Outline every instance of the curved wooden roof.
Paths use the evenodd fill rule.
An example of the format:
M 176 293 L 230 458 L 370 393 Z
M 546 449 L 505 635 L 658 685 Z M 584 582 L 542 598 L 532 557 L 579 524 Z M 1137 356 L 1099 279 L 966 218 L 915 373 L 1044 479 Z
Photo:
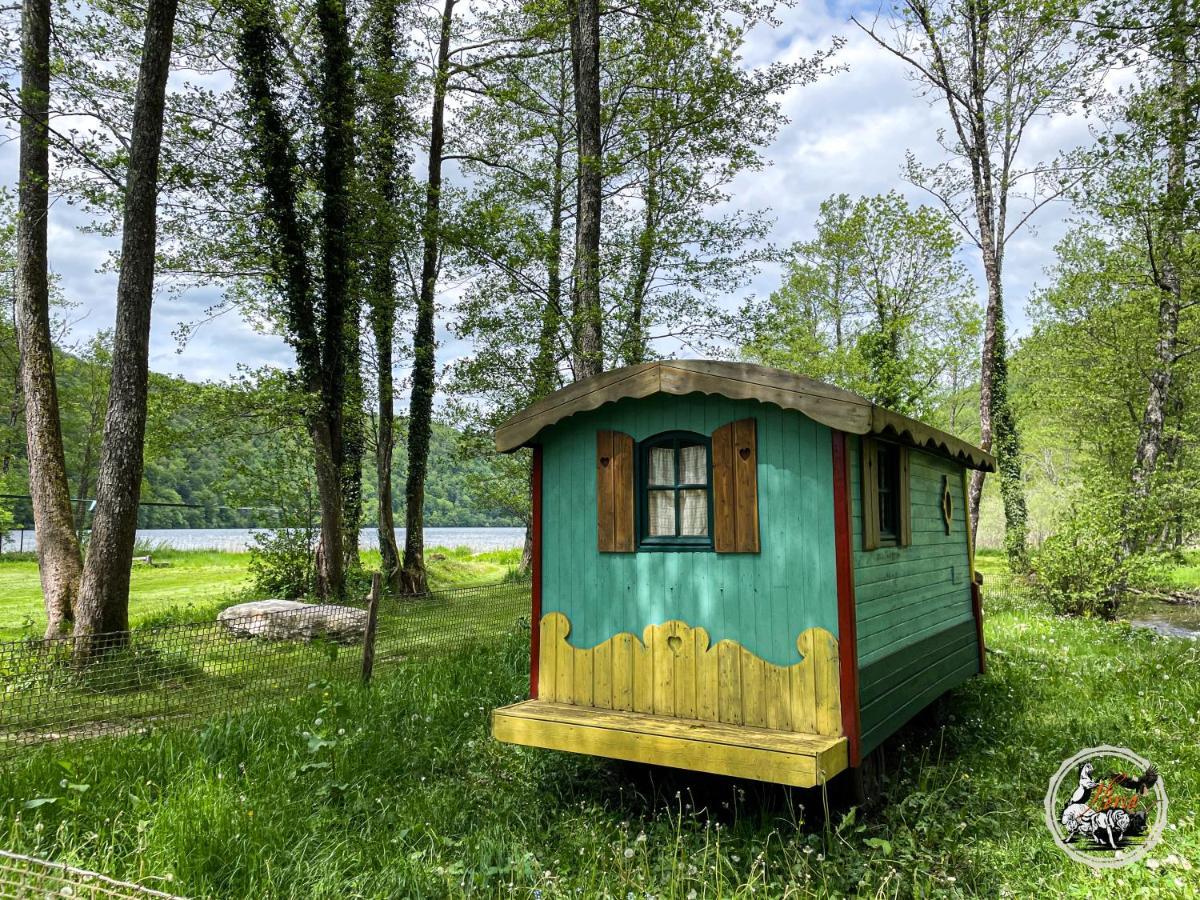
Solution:
M 569 416 L 627 398 L 643 398 L 660 392 L 680 396 L 693 393 L 713 394 L 740 400 L 756 400 L 799 412 L 823 424 L 848 433 L 882 435 L 954 460 L 974 469 L 996 471 L 995 460 L 990 454 L 949 434 L 898 413 L 883 408 L 854 393 L 800 375 L 754 364 L 701 360 L 662 360 L 614 370 L 571 384 L 526 408 L 503 423 L 494 434 L 498 451 L 509 452 L 531 443 L 539 432 Z

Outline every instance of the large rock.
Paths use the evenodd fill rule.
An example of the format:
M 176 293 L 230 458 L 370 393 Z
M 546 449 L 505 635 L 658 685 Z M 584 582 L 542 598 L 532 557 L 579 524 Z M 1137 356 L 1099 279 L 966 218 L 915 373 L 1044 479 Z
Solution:
M 227 608 L 217 615 L 218 621 L 231 632 L 238 635 L 279 641 L 294 640 L 311 640 L 317 637 L 325 637 L 336 640 L 352 640 L 361 637 L 365 630 L 367 615 L 365 610 L 347 606 L 310 604 L 294 601 L 273 599 L 239 604 Z

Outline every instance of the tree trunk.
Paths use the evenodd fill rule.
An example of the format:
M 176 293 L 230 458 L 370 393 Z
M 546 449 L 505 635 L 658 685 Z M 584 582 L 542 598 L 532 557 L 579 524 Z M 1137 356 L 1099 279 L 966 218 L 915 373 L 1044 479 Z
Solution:
M 1125 505 L 1122 544 L 1125 554 L 1136 552 L 1144 546 L 1146 535 L 1142 520 L 1143 508 L 1152 491 L 1164 440 L 1166 412 L 1172 399 L 1172 387 L 1178 351 L 1180 316 L 1184 303 L 1181 264 L 1185 265 L 1185 217 L 1195 198 L 1189 196 L 1187 147 L 1195 139 L 1196 119 L 1193 90 L 1188 77 L 1189 59 L 1186 20 L 1188 6 L 1180 0 L 1171 4 L 1172 31 L 1167 50 L 1170 61 L 1170 93 L 1167 133 L 1167 171 L 1159 231 L 1163 237 L 1157 252 L 1160 259 L 1157 281 L 1159 302 L 1158 307 L 1155 352 L 1131 475 L 1131 497 Z
M 283 80 L 278 68 L 283 52 L 271 0 L 253 0 L 243 5 L 237 47 L 241 82 L 247 105 L 251 146 L 262 173 L 266 215 L 275 232 L 270 257 L 276 279 L 282 288 L 288 340 L 296 354 L 300 381 L 306 393 L 305 421 L 311 440 L 320 509 L 320 535 L 315 562 L 315 591 L 321 597 L 340 597 L 344 593 L 342 484 L 340 468 L 340 404 L 331 404 L 321 335 L 328 322 L 318 323 L 312 276 L 309 266 L 307 226 L 300 213 L 298 156 L 277 97 L 277 87 Z
M 46 637 L 68 633 L 74 614 L 82 568 L 81 548 L 74 532 L 55 378 L 54 351 L 50 329 L 47 236 L 49 169 L 48 125 L 50 78 L 50 0 L 25 0 L 22 19 L 22 66 L 16 275 L 15 280 L 17 335 L 20 351 L 21 384 L 25 407 L 29 479 L 37 541 L 39 571 L 47 620 Z
M 981 363 L 980 394 L 980 446 L 996 456 L 1005 515 L 1005 547 L 1012 572 L 1028 572 L 1027 515 L 1021 468 L 1019 434 L 1009 401 L 1007 379 L 1007 347 L 1002 278 L 1007 186 L 997 199 L 993 189 L 986 115 L 986 105 L 983 72 L 979 71 L 973 83 L 974 95 L 972 131 L 976 152 L 971 155 L 976 214 L 988 295 Z M 973 542 L 977 531 L 984 473 L 975 470 L 972 474 L 969 500 Z M 986 35 L 986 19 L 981 29 Z
M 342 412 L 344 442 L 342 464 L 340 469 L 343 504 L 343 567 L 348 573 L 361 569 L 359 545 L 363 517 L 362 474 L 366 443 L 365 397 L 363 388 L 361 367 L 362 363 L 361 350 L 357 347 L 358 327 L 354 327 L 355 347 L 347 346 L 346 389 Z M 360 322 L 360 302 L 353 303 L 355 310 L 355 321 Z
M 148 380 L 148 358 L 156 244 L 156 205 L 165 95 L 170 63 L 177 0 L 150 0 L 133 115 L 126 189 L 112 372 L 97 488 L 97 505 L 80 591 L 75 628 L 85 654 L 95 647 L 95 634 L 127 630 L 130 574 L 143 469 Z
M 343 0 L 318 0 L 316 17 L 322 45 L 322 78 L 320 108 L 322 152 L 322 204 L 321 253 L 324 318 L 323 350 L 324 406 L 330 442 L 330 464 L 336 469 L 342 510 L 339 532 L 323 542 L 327 565 L 331 554 L 339 554 L 342 579 L 330 586 L 330 597 L 344 596 L 344 571 L 358 560 L 358 525 L 361 518 L 361 461 L 363 448 L 361 378 L 358 370 L 360 301 L 354 282 L 352 190 L 354 175 L 354 80 L 347 14 Z
M 394 434 L 394 411 L 391 348 L 391 337 L 389 333 L 387 360 L 380 354 L 378 385 L 379 396 L 378 405 L 379 422 L 376 448 L 377 500 L 377 526 L 381 557 L 381 572 L 387 592 L 399 592 L 401 587 L 399 549 L 396 541 L 393 505 L 392 464 L 395 439 Z M 377 332 L 377 340 L 382 345 L 382 336 Z
M 1021 450 L 1018 430 L 1008 394 L 1008 377 L 1006 347 L 1004 336 L 1004 321 L 1002 313 L 997 318 L 998 338 L 996 355 L 993 367 L 992 390 L 992 427 L 993 431 L 992 450 L 996 458 L 999 471 L 1001 494 L 1005 517 L 1005 547 L 1010 569 L 1017 574 L 1029 571 L 1027 511 L 1020 457 Z
M 558 386 L 558 355 L 556 346 L 562 319 L 562 281 L 561 274 L 562 230 L 565 202 L 565 179 L 564 164 L 566 136 L 565 131 L 565 110 L 560 106 L 553 167 L 547 272 L 547 300 L 542 312 L 538 342 L 538 350 L 533 363 L 533 395 L 529 401 L 534 402 L 553 392 Z
M 315 560 L 315 592 L 320 598 L 335 599 L 345 595 L 345 576 L 343 546 L 343 513 L 341 469 L 337 460 L 341 448 L 335 450 L 333 432 L 325 409 L 326 399 L 321 391 L 319 403 L 322 408 L 310 421 L 309 430 L 314 452 L 314 467 L 318 491 L 320 530 Z
M 435 383 L 435 299 L 440 237 L 440 199 L 444 138 L 444 110 L 449 70 L 451 26 L 455 0 L 445 0 L 441 23 L 437 66 L 434 84 L 423 234 L 423 257 L 414 341 L 414 358 L 408 433 L 408 468 L 406 484 L 406 531 L 401 583 L 403 592 L 410 594 L 424 593 L 428 589 L 423 540 L 425 484 L 432 425 L 431 421 Z
M 648 155 L 647 182 L 644 198 L 643 224 L 638 241 L 638 250 L 633 282 L 630 293 L 628 331 L 622 353 L 624 365 L 634 365 L 645 361 L 648 354 L 648 343 L 644 318 L 645 298 L 649 287 L 654 248 L 657 240 L 656 228 L 659 211 L 657 154 L 651 151 Z
M 980 446 L 996 457 L 1005 516 L 1005 545 L 1010 567 L 1015 572 L 1028 571 L 1027 514 L 1021 468 L 1019 434 L 1009 401 L 1007 375 L 1007 346 L 1000 264 L 995 252 L 989 248 L 984 250 L 984 266 L 988 287 L 988 296 L 981 364 L 980 393 Z M 974 470 L 970 483 L 969 500 L 973 543 L 977 534 L 984 473 Z M 981 221 L 981 231 L 985 222 L 990 223 L 990 217 Z
M 369 253 L 369 275 L 370 320 L 375 343 L 377 366 L 378 425 L 375 457 L 377 481 L 377 525 L 381 559 L 381 573 L 387 592 L 400 592 L 400 555 L 396 540 L 393 506 L 392 464 L 395 440 L 394 418 L 393 349 L 397 301 L 395 272 L 393 266 L 398 239 L 394 212 L 399 206 L 397 137 L 401 131 L 395 93 L 396 68 L 395 37 L 398 29 L 397 8 L 394 0 L 375 0 L 371 6 L 370 48 L 374 70 L 368 92 L 374 115 L 374 129 L 367 151 L 375 205 L 375 226 Z
M 571 29 L 579 172 L 576 229 L 576 248 L 572 314 L 573 358 L 576 380 L 600 374 L 604 368 L 603 331 L 599 268 L 601 227 L 602 168 L 600 76 L 600 21 L 598 0 L 573 0 Z

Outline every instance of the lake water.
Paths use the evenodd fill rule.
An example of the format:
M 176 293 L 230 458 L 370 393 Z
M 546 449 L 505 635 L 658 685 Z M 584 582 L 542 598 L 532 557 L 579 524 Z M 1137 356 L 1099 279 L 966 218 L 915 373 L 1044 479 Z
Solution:
M 194 550 L 245 551 L 252 543 L 252 531 L 248 529 L 142 529 L 137 532 L 138 542 L 167 545 L 174 549 Z M 517 548 L 523 545 L 525 531 L 520 527 L 463 527 L 459 528 L 425 528 L 424 533 L 425 546 L 454 548 L 464 546 L 475 552 Z M 5 541 L 3 551 L 10 552 L 20 550 L 31 551 L 37 548 L 34 531 L 11 532 Z M 360 531 L 360 548 L 365 549 L 378 549 L 378 534 L 375 528 Z M 397 541 L 402 551 L 405 538 L 405 529 L 396 529 Z

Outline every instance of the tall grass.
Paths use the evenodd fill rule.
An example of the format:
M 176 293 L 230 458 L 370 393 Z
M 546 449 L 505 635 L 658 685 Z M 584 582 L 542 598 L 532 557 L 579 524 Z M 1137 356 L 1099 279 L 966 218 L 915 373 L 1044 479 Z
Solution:
M 784 897 L 823 896 L 1192 897 L 1200 893 L 1198 836 L 1200 652 L 1195 644 L 1101 622 L 1057 619 L 1019 594 L 988 610 L 989 670 L 887 744 L 888 799 L 870 815 L 848 808 L 843 784 L 823 791 L 798 791 L 496 744 L 488 735 L 488 711 L 523 696 L 527 681 L 527 632 L 465 646 L 453 655 L 398 663 L 374 688 L 314 684 L 285 696 L 270 711 L 223 717 L 198 732 L 166 732 L 33 751 L 0 776 L 0 846 L 155 884 L 192 896 L 274 897 Z M 1095 875 L 1058 851 L 1042 823 L 1042 797 L 1060 761 L 1083 747 L 1106 742 L 1125 745 L 1160 765 L 1170 799 L 1170 825 L 1150 864 Z

